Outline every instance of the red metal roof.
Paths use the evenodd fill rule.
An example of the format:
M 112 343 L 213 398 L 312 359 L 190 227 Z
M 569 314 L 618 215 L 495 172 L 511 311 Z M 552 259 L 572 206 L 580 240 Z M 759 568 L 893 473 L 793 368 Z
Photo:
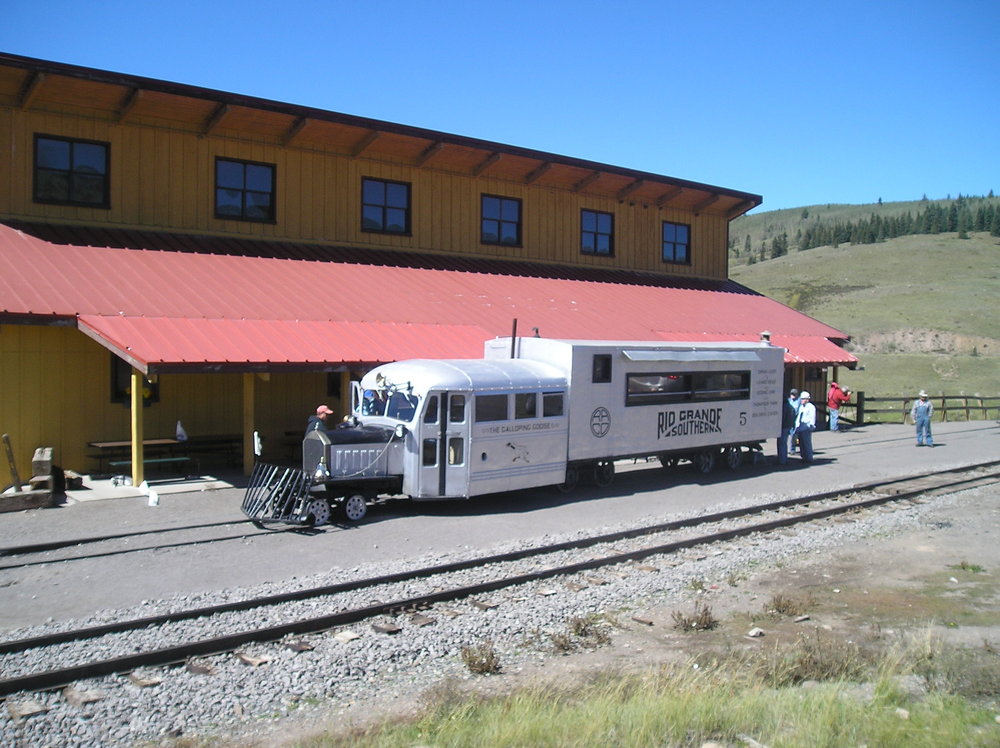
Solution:
M 46 318 L 78 320 L 79 328 L 144 371 L 277 368 L 283 366 L 314 368 L 341 363 L 385 361 L 417 357 L 441 358 L 482 356 L 483 340 L 508 334 L 516 317 L 520 334 L 570 339 L 673 340 L 755 340 L 765 328 L 773 333 L 772 342 L 790 349 L 785 361 L 853 365 L 856 359 L 829 341 L 848 337 L 842 332 L 736 284 L 737 292 L 440 269 L 53 244 L 0 224 L 0 315 L 35 322 Z

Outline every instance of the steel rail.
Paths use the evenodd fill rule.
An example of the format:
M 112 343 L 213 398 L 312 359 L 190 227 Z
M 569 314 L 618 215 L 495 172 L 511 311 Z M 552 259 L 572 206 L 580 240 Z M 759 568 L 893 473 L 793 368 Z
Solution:
M 435 603 L 467 598 L 509 587 L 643 559 L 693 547 L 776 530 L 874 506 L 914 498 L 932 491 L 940 491 L 1000 477 L 997 472 L 929 486 L 922 486 L 804 513 L 631 551 L 435 592 L 422 595 L 282 624 L 84 664 L 0 680 L 0 695 L 4 696 L 22 691 L 53 689 L 83 679 L 98 677 L 145 667 L 175 664 L 193 657 L 231 652 L 248 643 L 279 640 L 287 636 L 311 633 L 358 622 L 379 615 L 424 608 Z M 811 497 L 770 503 L 767 507 L 790 506 L 823 500 L 841 492 L 828 492 Z M 697 518 L 699 524 L 711 522 L 707 517 L 730 518 L 732 511 Z M 865 485 L 871 488 L 904 483 L 906 478 Z M 996 462 L 941 472 L 949 473 L 978 469 Z M 613 534 L 621 537 L 636 536 L 644 533 L 635 530 Z M 909 480 L 918 481 L 939 473 L 926 473 Z M 682 527 L 694 520 L 681 520 Z M 512 556 L 519 557 L 524 553 L 518 552 Z
M 863 491 L 871 491 L 897 484 L 952 473 L 972 471 L 1000 465 L 1000 461 L 991 461 L 961 468 L 917 474 L 911 477 L 877 481 L 810 495 L 661 523 L 649 526 L 603 534 L 544 546 L 540 546 L 400 572 L 226 603 L 116 622 L 15 640 L 0 641 L 0 655 L 9 654 L 71 641 L 77 641 L 186 620 L 310 599 L 466 570 L 497 563 L 504 563 L 566 550 L 573 550 L 729 520 L 841 497 Z M 982 478 L 978 476 L 944 484 L 948 486 L 956 486 Z

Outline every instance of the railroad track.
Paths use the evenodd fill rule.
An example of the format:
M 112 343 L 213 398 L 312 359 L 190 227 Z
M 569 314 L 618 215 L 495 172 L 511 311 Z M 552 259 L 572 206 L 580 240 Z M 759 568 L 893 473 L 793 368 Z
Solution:
M 248 643 L 269 641 L 336 628 L 388 614 L 425 609 L 442 602 L 467 599 L 532 582 L 601 569 L 699 546 L 775 530 L 935 493 L 948 492 L 1000 482 L 1000 462 L 989 462 L 964 468 L 858 485 L 846 490 L 833 491 L 522 550 L 343 583 L 50 634 L 33 638 L 0 642 L 0 656 L 20 655 L 34 659 L 47 649 L 160 626 L 168 639 L 167 629 L 175 623 L 240 611 L 261 610 L 299 601 L 334 599 L 338 594 L 365 591 L 375 594 L 394 585 L 404 585 L 419 580 L 435 580 L 433 591 L 244 630 L 198 640 L 180 642 L 150 650 L 13 676 L 0 681 L 0 695 L 56 688 L 80 680 L 156 666 L 185 662 L 192 658 L 235 651 Z M 484 571 L 484 578 L 471 584 L 443 587 L 448 574 L 473 569 Z M 614 548 L 613 544 L 642 539 L 655 541 L 626 551 Z M 591 551 L 586 558 L 563 559 L 560 555 L 587 549 Z M 747 518 L 768 514 L 778 515 L 751 523 Z M 707 528 L 704 532 L 675 536 L 700 527 Z M 516 568 L 520 562 L 530 562 L 531 569 Z

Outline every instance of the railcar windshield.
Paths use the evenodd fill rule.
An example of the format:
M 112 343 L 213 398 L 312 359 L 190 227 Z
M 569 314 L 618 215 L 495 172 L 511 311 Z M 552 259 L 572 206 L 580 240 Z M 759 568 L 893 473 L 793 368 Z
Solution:
M 378 389 L 365 389 L 362 395 L 360 406 L 360 415 L 383 416 L 405 422 L 410 422 L 419 408 L 420 398 L 416 395 L 398 390 L 390 391 Z

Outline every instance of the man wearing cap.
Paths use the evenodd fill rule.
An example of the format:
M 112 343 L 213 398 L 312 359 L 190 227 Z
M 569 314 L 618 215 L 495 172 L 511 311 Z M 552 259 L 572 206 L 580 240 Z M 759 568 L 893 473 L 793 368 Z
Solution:
M 831 431 L 839 431 L 838 423 L 840 406 L 850 401 L 850 390 L 846 388 L 841 388 L 838 383 L 832 381 L 828 393 L 827 408 L 829 415 L 829 426 Z
M 933 413 L 933 404 L 929 401 L 927 391 L 921 390 L 911 409 L 911 415 L 916 427 L 916 446 L 923 446 L 934 447 L 931 430 L 931 421 Z
M 327 417 L 334 412 L 324 404 L 318 406 L 315 414 L 308 418 L 306 430 L 306 435 L 312 431 L 318 430 L 323 431 L 327 430 L 326 421 Z
M 800 406 L 796 421 L 796 427 L 795 432 L 799 439 L 801 458 L 804 462 L 811 463 L 813 459 L 812 433 L 815 429 L 816 423 L 816 407 L 812 404 L 810 392 L 802 391 L 800 395 Z

